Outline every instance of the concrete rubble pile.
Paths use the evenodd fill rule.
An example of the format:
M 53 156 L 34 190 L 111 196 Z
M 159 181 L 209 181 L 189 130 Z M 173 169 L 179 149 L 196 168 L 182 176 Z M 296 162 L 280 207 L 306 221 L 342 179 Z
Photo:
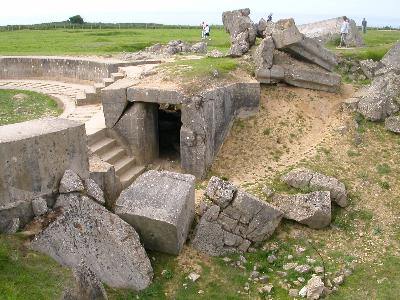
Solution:
M 252 243 L 261 242 L 271 236 L 279 224 L 283 215 L 281 211 L 268 203 L 260 200 L 252 195 L 239 189 L 232 184 L 217 177 L 212 177 L 208 184 L 205 194 L 213 203 L 205 209 L 195 230 L 195 235 L 192 243 L 193 247 L 206 254 L 216 256 L 237 252 L 246 252 Z
M 341 207 L 345 207 L 348 205 L 347 196 L 347 192 L 344 184 L 335 178 L 303 168 L 293 170 L 282 176 L 281 180 L 291 187 L 298 188 L 302 190 L 310 190 L 314 192 L 306 194 L 283 195 L 277 194 L 272 196 L 272 201 L 278 208 L 284 212 L 284 218 L 292 220 L 308 226 L 311 228 L 318 229 L 328 226 L 331 222 L 331 202 L 334 202 Z
M 341 80 L 340 76 L 332 72 L 338 64 L 335 54 L 325 48 L 318 42 L 303 35 L 298 29 L 293 19 L 286 19 L 280 20 L 275 23 L 271 22 L 267 22 L 262 18 L 257 25 L 252 23 L 249 17 L 250 10 L 248 9 L 224 12 L 223 17 L 223 22 L 226 29 L 230 34 L 232 44 L 229 55 L 235 57 L 241 56 L 249 51 L 251 47 L 255 44 L 255 37 L 257 36 L 263 39 L 254 51 L 252 49 L 252 55 L 256 68 L 255 74 L 259 82 L 268 84 L 280 82 L 285 82 L 291 85 L 306 88 L 331 92 L 337 92 L 340 86 Z
M 382 58 L 381 62 L 375 62 L 370 60 L 362 61 L 360 63 L 362 69 L 367 77 L 373 80 L 369 87 L 365 88 L 360 92 L 360 96 L 355 98 L 354 101 L 356 103 L 357 111 L 363 115 L 367 119 L 373 121 L 383 121 L 388 118 L 389 118 L 387 129 L 395 128 L 396 118 L 390 118 L 400 110 L 400 41 Z M 400 126 L 398 122 L 396 126 Z
M 101 281 L 112 287 L 139 290 L 145 289 L 152 281 L 153 271 L 148 257 L 142 245 L 138 234 L 135 229 L 116 215 L 107 210 L 104 206 L 105 202 L 103 193 L 97 184 L 91 179 L 82 180 L 77 174 L 70 170 L 66 170 L 61 180 L 59 188 L 59 195 L 52 209 L 52 217 L 43 216 L 42 231 L 37 234 L 31 244 L 31 248 L 48 255 L 61 264 L 72 268 L 77 272 L 76 277 L 86 277 L 86 284 L 91 285 L 92 292 L 96 294 L 103 294 Z M 70 291 L 70 296 L 82 289 L 78 284 L 78 291 Z

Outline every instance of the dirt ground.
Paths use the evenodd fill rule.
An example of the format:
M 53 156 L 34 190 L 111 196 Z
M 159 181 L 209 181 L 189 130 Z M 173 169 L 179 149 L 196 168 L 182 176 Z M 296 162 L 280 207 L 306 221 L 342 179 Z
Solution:
M 341 103 L 344 99 L 349 98 L 354 92 L 354 88 L 350 85 L 344 85 L 340 94 L 335 94 L 286 86 L 274 87 L 265 85 L 262 89 L 260 110 L 257 115 L 248 120 L 236 122 L 219 153 L 213 166 L 212 172 L 228 178 L 237 184 L 244 184 L 281 171 L 307 157 L 315 155 L 317 146 L 322 141 L 330 138 L 331 131 L 342 122 L 340 113 Z

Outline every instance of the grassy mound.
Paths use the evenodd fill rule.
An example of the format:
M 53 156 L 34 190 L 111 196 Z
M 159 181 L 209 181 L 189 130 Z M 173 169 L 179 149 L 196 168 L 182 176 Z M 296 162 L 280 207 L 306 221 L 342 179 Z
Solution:
M 36 92 L 16 90 L 0 90 L 0 126 L 3 125 L 16 123 L 36 119 L 42 117 L 58 116 L 61 112 L 61 110 L 58 106 L 56 101 L 50 97 Z

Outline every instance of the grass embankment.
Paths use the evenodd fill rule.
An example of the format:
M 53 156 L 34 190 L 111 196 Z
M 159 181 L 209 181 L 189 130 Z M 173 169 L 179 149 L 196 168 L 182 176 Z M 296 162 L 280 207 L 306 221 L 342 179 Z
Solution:
M 8 236 L 0 235 L 0 299 L 8 300 L 27 299 L 59 299 L 65 287 L 72 285 L 72 273 L 67 269 L 62 267 L 50 258 L 35 252 L 31 251 L 24 246 L 24 239 L 17 236 Z
M 42 117 L 58 116 L 61 112 L 56 101 L 50 97 L 39 93 L 29 91 L 15 90 L 0 90 L 0 126 L 36 119 Z
M 368 30 L 366 34 L 363 35 L 365 46 L 361 48 L 347 49 L 336 49 L 338 42 L 332 42 L 327 44 L 328 48 L 333 49 L 338 53 L 346 57 L 350 57 L 355 58 L 361 60 L 368 59 L 372 59 L 378 62 L 386 53 L 396 42 L 400 40 L 400 30 L 393 30 L 389 31 L 379 30 Z
M 135 52 L 143 49 L 156 43 L 166 43 L 172 40 L 182 40 L 192 43 L 201 41 L 200 29 L 195 29 L 127 29 L 113 30 L 109 29 L 105 30 L 96 29 L 92 30 L 66 30 L 62 29 L 54 30 L 30 30 L 10 31 L 0 32 L 0 55 L 83 55 L 98 54 L 96 55 L 125 52 Z M 229 36 L 223 29 L 212 29 L 211 39 L 208 43 L 210 49 L 218 49 L 225 52 L 230 46 Z

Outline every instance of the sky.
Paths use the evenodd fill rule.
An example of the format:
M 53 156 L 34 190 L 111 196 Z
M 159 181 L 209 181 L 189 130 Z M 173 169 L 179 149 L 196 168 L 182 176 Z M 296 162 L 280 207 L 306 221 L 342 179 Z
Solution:
M 3 0 L 0 6 L 0 25 L 32 24 L 66 20 L 71 16 L 79 14 L 88 22 L 120 23 L 129 22 L 193 25 L 200 24 L 203 20 L 211 24 L 222 24 L 221 17 L 223 11 L 249 7 L 251 11 L 251 17 L 255 22 L 272 12 L 275 20 L 281 18 L 294 17 L 297 24 L 301 24 L 345 15 L 353 19 L 359 24 L 364 16 L 371 26 L 387 26 L 400 27 L 400 0 L 335 0 L 331 1 L 323 0 L 229 0 L 143 0 L 139 1 L 133 0 L 39 0 L 15 0 L 9 1 Z

